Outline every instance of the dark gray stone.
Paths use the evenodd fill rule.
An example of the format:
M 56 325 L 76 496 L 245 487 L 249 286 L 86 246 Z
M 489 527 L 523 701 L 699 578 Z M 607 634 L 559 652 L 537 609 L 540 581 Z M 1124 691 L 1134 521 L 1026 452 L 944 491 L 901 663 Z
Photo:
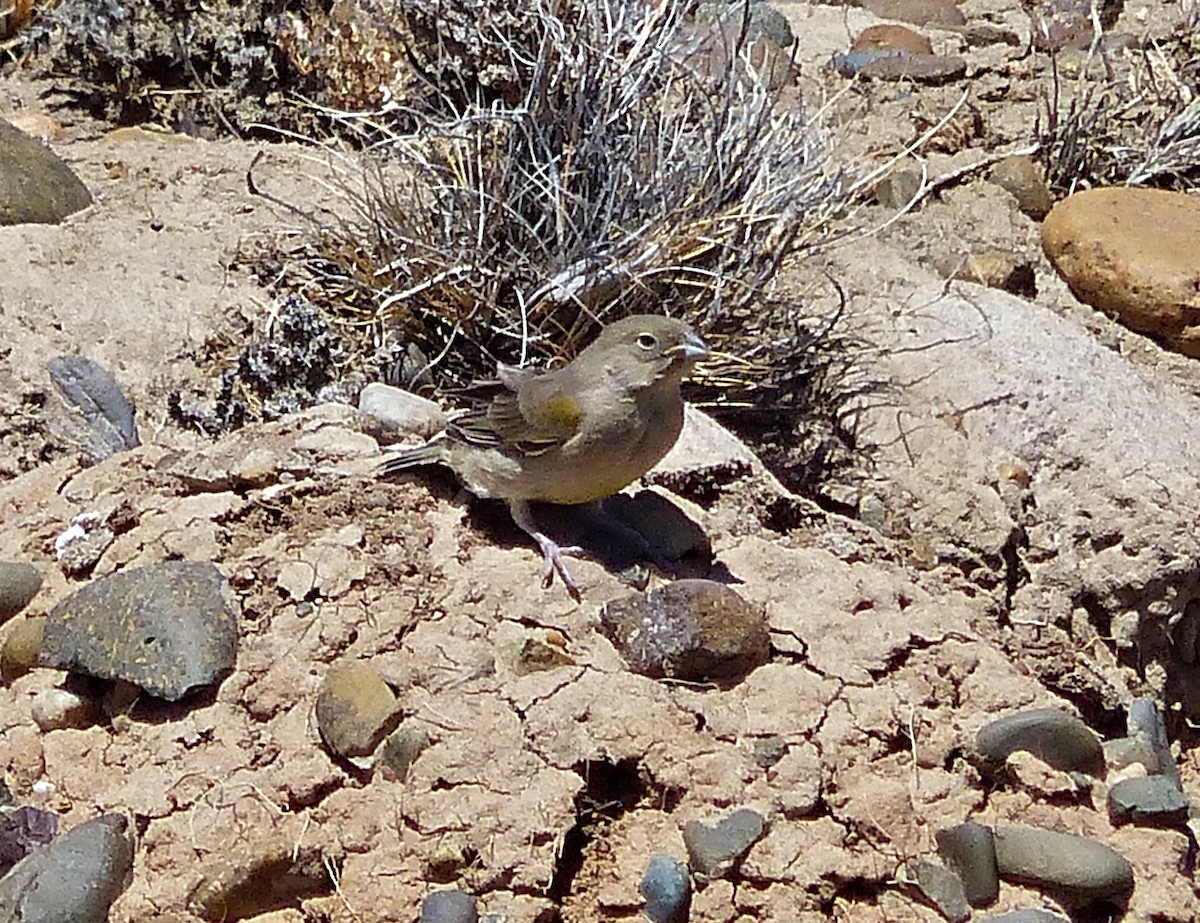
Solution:
M 691 881 L 687 866 L 674 857 L 666 854 L 657 854 L 652 856 L 639 887 L 640 892 L 645 901 L 643 912 L 654 923 L 686 923 L 690 912 L 691 894 Z
M 67 216 L 86 208 L 93 201 L 86 187 L 63 161 L 38 140 L 26 134 L 0 118 L 0 227 L 27 223 L 58 224 Z
M 950 923 L 964 923 L 971 918 L 971 910 L 966 898 L 961 880 L 954 872 L 932 862 L 921 860 L 911 864 L 910 871 L 914 878 L 918 889 L 927 901 Z
M 1179 769 L 1170 748 L 1170 741 L 1162 711 L 1154 697 L 1139 697 L 1132 700 L 1128 708 L 1127 719 L 1127 732 L 1130 736 L 1143 735 L 1149 742 L 1157 757 L 1157 772 L 1170 778 L 1178 786 L 1180 782 Z M 1156 769 L 1149 767 L 1152 773 Z
M 1126 859 L 1107 846 L 1091 839 L 1025 825 L 1006 825 L 993 828 L 998 868 L 1002 879 L 1033 885 L 1061 894 L 1080 903 L 1087 903 L 1126 894 L 1134 887 L 1133 869 Z
M 421 906 L 420 923 L 475 923 L 479 920 L 475 899 L 466 893 L 456 889 L 433 892 L 425 898 Z
M 739 678 L 768 660 L 770 641 L 765 613 L 725 585 L 709 580 L 681 580 L 645 594 L 637 594 L 610 602 L 601 610 L 601 628 L 634 672 L 653 677 L 701 681 Z
M 194 689 L 211 684 L 234 666 L 238 644 L 236 609 L 224 577 L 214 565 L 204 562 L 170 561 L 115 573 L 89 584 L 57 604 L 45 622 L 39 664 L 106 679 L 125 679 L 153 696 L 175 702 Z
M 765 828 L 765 820 L 759 812 L 749 808 L 740 808 L 711 826 L 692 819 L 686 823 L 683 832 L 683 837 L 689 856 L 689 864 L 695 875 L 707 878 L 717 878 L 733 867 L 762 835 Z
M 937 830 L 936 837 L 939 854 L 948 867 L 957 873 L 961 880 L 967 901 L 974 907 L 984 907 L 996 902 L 999 892 L 999 875 L 992 832 L 989 828 L 974 822 L 967 822 L 953 827 Z
M 1014 752 L 1023 751 L 1030 752 L 1052 767 L 1065 771 L 1077 771 L 1102 774 L 1104 766 L 1104 755 L 1099 737 L 1080 719 L 1061 710 L 1048 708 L 1029 710 L 995 720 L 981 727 L 976 736 L 976 747 L 982 757 L 990 763 L 1001 764 Z
M 1114 825 L 1133 823 L 1138 825 L 1168 827 L 1181 826 L 1187 821 L 1189 813 L 1189 802 L 1174 781 L 1167 776 L 1158 775 L 1119 780 L 1110 788 L 1107 801 L 1110 819 Z
M 31 853 L 14 866 L 0 882 L 0 923 L 105 923 L 111 905 L 125 888 L 132 868 L 133 847 L 126 819 L 119 815 L 104 815 L 79 825 L 46 846 Z
M 52 358 L 47 365 L 52 381 L 66 401 L 80 410 L 87 425 L 86 431 L 77 437 L 88 455 L 93 461 L 100 461 L 118 452 L 137 447 L 140 443 L 134 409 L 113 376 L 102 366 L 90 359 L 76 355 L 63 355 Z
M 37 593 L 41 586 L 42 578 L 40 571 L 32 565 L 24 562 L 12 562 L 0 561 L 0 622 L 5 621 L 22 611 Z

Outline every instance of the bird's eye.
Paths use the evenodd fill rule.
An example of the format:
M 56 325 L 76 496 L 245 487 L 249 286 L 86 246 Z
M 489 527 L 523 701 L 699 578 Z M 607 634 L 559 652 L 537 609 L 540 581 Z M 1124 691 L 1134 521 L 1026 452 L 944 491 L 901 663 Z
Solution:
M 654 335 L 647 333 L 641 333 L 637 339 L 637 345 L 644 350 L 651 350 L 657 347 L 658 343 L 657 339 Z

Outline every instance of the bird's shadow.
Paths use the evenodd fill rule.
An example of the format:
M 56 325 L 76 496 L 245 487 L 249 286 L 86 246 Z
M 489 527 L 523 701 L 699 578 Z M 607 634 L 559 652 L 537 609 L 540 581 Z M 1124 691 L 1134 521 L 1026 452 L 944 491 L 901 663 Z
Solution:
M 609 498 L 598 508 L 593 505 L 572 506 L 551 504 L 532 504 L 532 511 L 539 528 L 561 546 L 580 546 L 588 557 L 600 563 L 607 569 L 636 583 L 646 576 L 645 564 L 674 579 L 703 578 L 729 584 L 742 582 L 722 564 L 714 561 L 711 542 L 701 526 L 668 498 L 653 491 L 643 490 L 634 495 L 620 494 Z M 503 536 L 505 543 L 515 546 L 533 546 L 532 540 L 517 527 L 502 503 L 478 502 L 471 505 L 468 515 L 473 524 L 490 533 Z

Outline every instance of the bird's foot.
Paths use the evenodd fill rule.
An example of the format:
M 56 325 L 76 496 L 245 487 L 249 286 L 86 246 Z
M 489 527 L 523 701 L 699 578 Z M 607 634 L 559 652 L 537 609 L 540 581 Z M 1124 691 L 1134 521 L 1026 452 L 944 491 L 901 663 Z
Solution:
M 544 557 L 542 580 L 543 586 L 547 588 L 552 585 L 554 574 L 558 574 L 569 593 L 577 602 L 581 599 L 580 591 L 570 573 L 565 560 L 567 556 L 579 556 L 585 553 L 584 549 L 579 546 L 561 546 L 542 534 L 538 541 Z
M 560 546 L 538 528 L 532 516 L 528 503 L 521 501 L 510 501 L 509 506 L 514 520 L 518 526 L 536 541 L 543 554 L 543 586 L 548 588 L 552 583 L 555 572 L 559 575 L 572 598 L 577 602 L 581 601 L 581 595 L 577 585 L 571 575 L 565 561 L 566 556 L 577 556 L 585 553 L 583 548 L 576 546 Z

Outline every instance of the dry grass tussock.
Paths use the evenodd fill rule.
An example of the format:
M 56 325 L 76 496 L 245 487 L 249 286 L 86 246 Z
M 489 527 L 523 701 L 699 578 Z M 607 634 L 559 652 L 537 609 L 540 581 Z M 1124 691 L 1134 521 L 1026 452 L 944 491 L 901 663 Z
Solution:
M 497 362 L 544 365 L 567 360 L 589 341 L 601 324 L 632 313 L 665 312 L 691 320 L 726 356 L 702 370 L 691 398 L 717 410 L 805 480 L 818 477 L 855 450 L 857 410 L 874 387 L 855 364 L 862 345 L 838 323 L 843 305 L 831 283 L 814 309 L 806 296 L 775 284 L 785 257 L 826 241 L 853 190 L 831 159 L 820 121 L 795 103 L 784 108 L 756 68 L 744 9 L 720 24 L 693 22 L 682 0 L 652 4 L 623 0 L 577 3 L 542 0 L 521 16 L 483 17 L 496 28 L 473 35 L 504 80 L 488 83 L 456 66 L 462 50 L 449 39 L 413 62 L 430 78 L 422 105 L 392 105 L 370 113 L 326 112 L 362 142 L 360 151 L 337 156 L 331 188 L 338 220 L 316 213 L 291 237 L 284 282 L 356 330 L 362 356 L 387 365 L 397 383 L 445 393 L 493 375 Z M 411 32 L 441 14 L 419 0 L 408 0 Z
M 1039 136 L 1051 186 L 1064 195 L 1084 188 L 1123 184 L 1185 190 L 1194 189 L 1200 180 L 1200 2 L 1181 5 L 1182 20 L 1171 40 L 1134 50 L 1103 50 L 1099 35 L 1076 81 L 1069 83 L 1057 74 Z

